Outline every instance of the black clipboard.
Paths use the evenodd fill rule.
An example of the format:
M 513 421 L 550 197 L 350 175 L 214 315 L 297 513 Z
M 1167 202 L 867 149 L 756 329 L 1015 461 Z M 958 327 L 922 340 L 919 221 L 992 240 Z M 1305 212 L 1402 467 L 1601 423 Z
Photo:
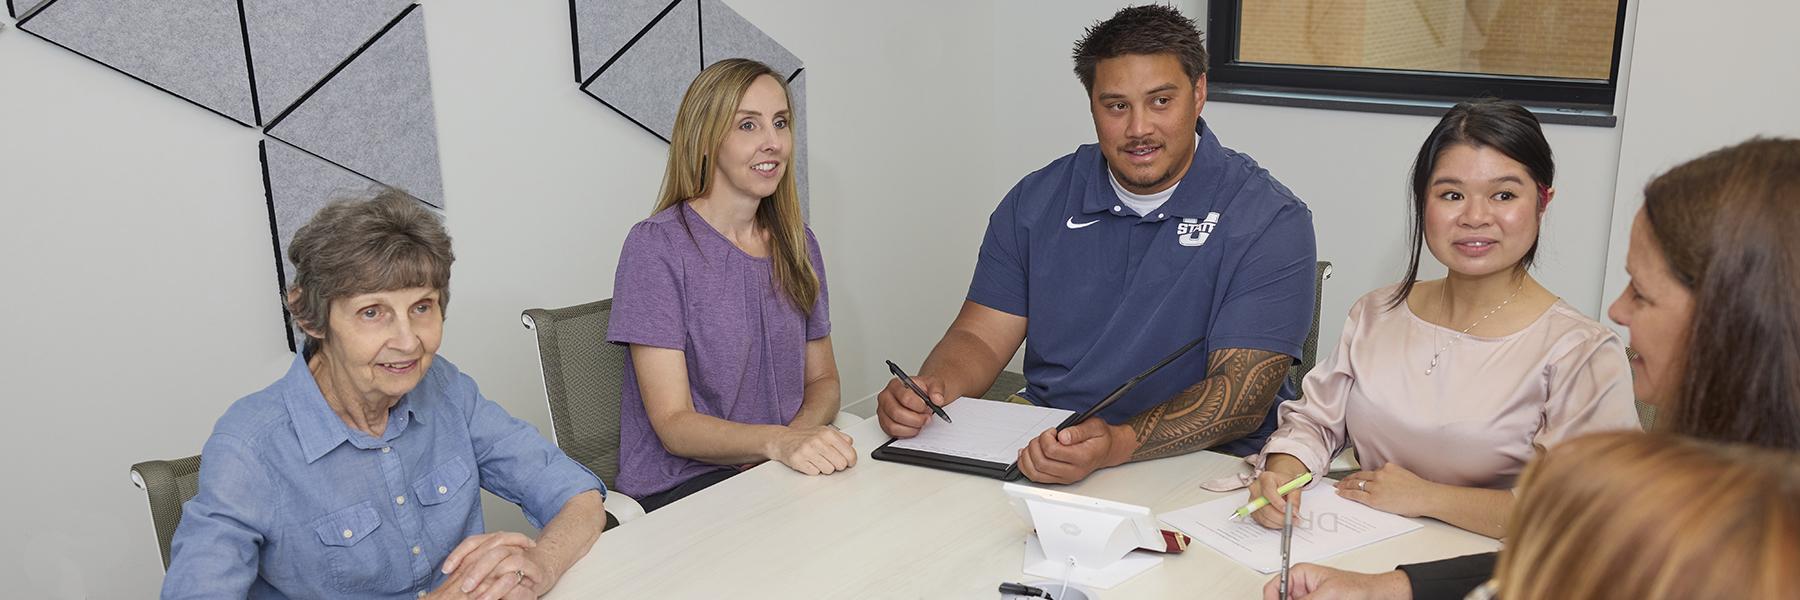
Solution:
M 890 446 L 899 438 L 892 438 L 870 453 L 872 459 L 935 468 L 1011 481 L 1022 478 L 1016 462 L 1004 464 L 938 453 Z M 1073 414 L 1057 427 L 1058 431 L 1083 421 L 1115 402 L 1144 380 L 1203 342 L 1206 336 L 1201 336 L 1167 356 L 1145 371 L 1129 379 L 1085 412 Z

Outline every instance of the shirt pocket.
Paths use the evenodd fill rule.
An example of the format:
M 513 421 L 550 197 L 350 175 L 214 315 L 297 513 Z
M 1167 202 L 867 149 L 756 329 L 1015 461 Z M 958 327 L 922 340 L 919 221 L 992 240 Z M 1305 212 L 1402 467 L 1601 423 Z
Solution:
M 381 518 L 369 501 L 332 513 L 310 524 L 321 543 L 329 578 L 341 593 L 366 593 L 370 591 L 389 591 L 396 575 L 404 575 L 404 571 L 392 568 L 389 557 L 381 550 L 379 542 L 368 538 L 382 525 Z
M 433 469 L 413 484 L 414 498 L 418 499 L 422 519 L 432 540 L 441 546 L 446 553 L 464 538 L 475 504 L 468 499 L 476 487 L 468 485 L 473 479 L 474 470 L 468 457 L 458 455 Z

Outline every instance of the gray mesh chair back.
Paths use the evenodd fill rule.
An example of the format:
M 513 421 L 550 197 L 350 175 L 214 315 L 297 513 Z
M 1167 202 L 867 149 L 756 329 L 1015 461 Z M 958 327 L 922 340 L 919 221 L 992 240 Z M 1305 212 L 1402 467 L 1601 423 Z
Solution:
M 197 493 L 197 480 L 202 456 L 197 455 L 169 461 L 156 460 L 139 463 L 131 467 L 134 483 L 147 492 L 151 516 L 160 548 L 162 561 L 166 571 L 170 563 L 171 541 L 182 515 L 182 505 Z
M 998 401 L 1006 401 L 1009 396 L 1019 393 L 1026 385 L 1026 378 L 1020 373 L 1003 370 L 998 376 L 990 388 L 982 397 L 984 399 Z
M 595 302 L 557 309 L 528 309 L 523 314 L 526 326 L 536 332 L 541 363 L 553 425 L 554 441 L 566 454 L 592 471 L 611 489 L 618 470 L 621 398 L 627 348 L 604 341 L 610 318 L 611 298 Z
M 1330 279 L 1332 263 L 1325 261 L 1318 261 L 1315 265 L 1315 293 L 1311 327 L 1303 345 L 1301 360 L 1290 369 L 1290 377 L 1295 387 L 1296 393 L 1299 395 L 1301 383 L 1307 373 L 1317 364 L 1317 349 L 1320 331 L 1322 287 L 1324 281 Z

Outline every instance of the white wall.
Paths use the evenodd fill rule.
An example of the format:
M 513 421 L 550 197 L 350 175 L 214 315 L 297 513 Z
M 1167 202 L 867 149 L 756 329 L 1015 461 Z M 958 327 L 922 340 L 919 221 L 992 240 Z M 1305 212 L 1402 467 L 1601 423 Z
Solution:
M 1629 280 L 1623 269 L 1631 223 L 1642 204 L 1642 191 L 1652 178 L 1675 166 L 1716 149 L 1735 144 L 1756 135 L 1800 137 L 1800 112 L 1793 110 L 1800 91 L 1800 39 L 1793 36 L 1793 25 L 1800 22 L 1800 4 L 1787 0 L 1724 0 L 1706 3 L 1704 14 L 1696 14 L 1693 3 L 1666 1 L 1647 2 L 1638 11 L 1634 63 L 1629 77 L 1627 119 L 1624 124 L 1604 282 L 1607 303 L 1618 296 Z
M 194 455 L 226 405 L 280 377 L 291 358 L 282 341 L 254 132 L 10 27 L 0 31 L 0 282 L 0 393 L 9 409 L 0 429 L 8 493 L 0 503 L 0 577 L 29 597 L 151 598 L 162 578 L 143 497 L 128 481 L 127 466 L 139 460 Z M 1095 137 L 1067 55 L 1080 30 L 1124 3 L 1074 0 L 921 0 L 872 4 L 815 0 L 729 0 L 733 7 L 807 62 L 814 227 L 825 251 L 845 401 L 867 397 L 886 381 L 882 358 L 916 366 L 949 323 L 965 293 L 988 212 L 1018 178 Z M 425 7 L 449 219 L 459 258 L 442 354 L 476 377 L 489 398 L 549 432 L 532 335 L 518 324 L 524 308 L 564 306 L 609 296 L 619 243 L 630 224 L 646 216 L 659 180 L 665 146 L 578 90 L 571 79 L 567 3 L 430 0 Z M 1227 145 L 1252 154 L 1307 201 L 1315 213 L 1321 257 L 1337 263 L 1337 275 L 1326 287 L 1324 346 L 1336 341 L 1337 321 L 1360 294 L 1395 280 L 1404 264 L 1405 170 L 1433 119 L 1212 103 L 1203 112 Z M 1618 130 L 1550 126 L 1561 170 L 1538 273 L 1547 285 L 1585 312 L 1598 315 L 1619 152 Z M 487 502 L 490 528 L 524 529 L 516 507 Z M 1753 66 L 1788 68 L 1787 52 L 1755 59 Z

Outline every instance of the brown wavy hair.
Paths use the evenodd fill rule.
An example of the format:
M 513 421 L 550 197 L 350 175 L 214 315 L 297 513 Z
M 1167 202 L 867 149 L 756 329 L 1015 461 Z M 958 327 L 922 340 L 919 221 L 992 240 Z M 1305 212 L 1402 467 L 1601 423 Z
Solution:
M 1758 138 L 1711 153 L 1671 169 L 1646 186 L 1643 212 L 1674 277 L 1694 294 L 1695 304 L 1687 335 L 1687 351 L 1670 418 L 1674 432 L 1695 437 L 1800 451 L 1800 140 Z
M 1740 444 L 1720 444 L 1667 433 L 1618 432 L 1585 436 L 1558 446 L 1529 465 L 1520 479 L 1521 495 L 1513 511 L 1510 538 L 1494 573 L 1499 598 L 1506 600 L 1752 600 L 1793 598 L 1800 585 L 1800 459 L 1790 453 Z
M 782 77 L 765 64 L 753 60 L 734 58 L 719 61 L 703 70 L 690 85 L 680 105 L 672 134 L 664 181 L 652 215 L 676 206 L 687 200 L 708 195 L 712 188 L 713 165 L 708 160 L 725 138 L 744 94 L 758 77 L 769 76 L 780 85 L 790 108 L 790 145 L 792 149 L 792 125 L 798 122 L 791 91 Z M 773 194 L 760 202 L 756 212 L 756 222 L 771 234 L 773 284 L 803 313 L 810 312 L 819 297 L 819 279 L 810 260 L 794 174 L 795 167 L 791 158 Z M 677 215 L 692 237 L 692 231 L 684 210 Z

